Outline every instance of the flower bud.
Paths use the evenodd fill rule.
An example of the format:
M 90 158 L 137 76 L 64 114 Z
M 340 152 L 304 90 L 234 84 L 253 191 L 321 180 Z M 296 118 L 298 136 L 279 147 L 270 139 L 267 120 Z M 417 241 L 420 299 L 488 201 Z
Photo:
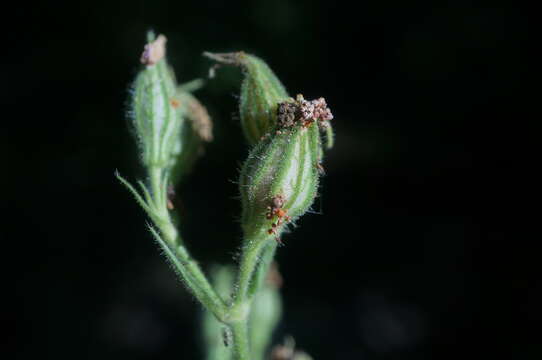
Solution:
M 294 220 L 305 213 L 312 204 L 317 192 L 321 151 L 320 137 L 317 122 L 324 121 L 314 117 L 314 109 L 309 108 L 301 95 L 296 101 L 291 100 L 279 104 L 277 119 L 278 123 L 275 129 L 258 144 L 251 152 L 241 171 L 240 184 L 243 211 L 242 216 L 242 224 L 246 239 L 259 238 L 266 235 L 274 235 L 278 239 L 286 223 Z
M 333 117 L 323 98 L 307 102 L 300 94 L 295 100 L 289 97 L 280 81 L 262 59 L 240 52 L 222 54 L 205 53 L 203 54 L 219 63 L 240 66 L 245 70 L 245 77 L 241 86 L 240 107 L 241 123 L 245 134 L 249 142 L 256 145 L 251 151 L 242 169 L 239 182 L 243 209 L 241 222 L 244 231 L 245 239 L 259 239 L 274 235 L 277 241 L 286 223 L 294 220 L 306 212 L 312 204 L 317 192 L 319 175 L 322 171 L 321 162 L 323 153 L 319 129 L 328 129 L 330 121 Z
M 268 133 L 277 124 L 277 107 L 280 102 L 286 101 L 289 97 L 283 85 L 266 63 L 257 57 L 241 52 L 221 54 L 204 53 L 206 56 L 220 63 L 238 66 L 243 68 L 245 76 L 241 86 L 239 108 L 241 124 L 245 136 L 250 144 L 253 145 L 260 141 L 261 137 Z
M 161 34 L 154 40 L 154 34 L 149 33 L 148 37 L 149 41 L 145 48 L 141 57 L 141 61 L 145 67 L 138 75 L 134 83 L 132 109 L 133 122 L 142 155 L 142 160 L 146 167 L 167 167 L 177 142 L 179 128 L 181 121 L 177 108 L 177 101 L 175 97 L 176 85 L 174 76 L 167 64 L 165 57 L 165 46 L 166 38 Z

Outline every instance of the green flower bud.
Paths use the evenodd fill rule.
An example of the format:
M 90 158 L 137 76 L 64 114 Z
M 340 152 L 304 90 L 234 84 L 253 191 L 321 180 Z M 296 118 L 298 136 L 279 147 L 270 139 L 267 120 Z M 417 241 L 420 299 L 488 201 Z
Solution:
M 306 212 L 312 204 L 317 192 L 319 174 L 323 172 L 321 164 L 323 154 L 319 129 L 329 130 L 329 122 L 333 117 L 324 99 L 306 101 L 300 94 L 295 100 L 289 97 L 282 84 L 265 62 L 258 58 L 241 52 L 223 54 L 203 53 L 208 57 L 222 64 L 241 66 L 246 73 L 241 87 L 240 106 L 241 125 L 250 144 L 257 144 L 252 150 L 241 171 L 240 184 L 243 211 L 241 220 L 246 239 L 253 239 L 275 234 L 277 241 L 286 223 L 294 220 Z M 327 147 L 331 147 L 332 139 L 328 130 Z
M 148 34 L 148 42 L 141 57 L 141 61 L 145 67 L 138 75 L 135 81 L 133 89 L 133 100 L 132 107 L 133 123 L 141 152 L 144 165 L 148 167 L 157 167 L 166 168 L 170 163 L 171 157 L 177 144 L 178 135 L 181 119 L 178 113 L 175 96 L 176 86 L 175 79 L 165 59 L 165 48 L 166 38 L 160 34 L 155 40 L 153 32 Z
M 206 56 L 220 63 L 238 66 L 243 68 L 245 76 L 241 86 L 239 109 L 240 115 L 241 125 L 246 138 L 251 145 L 258 143 L 262 137 L 275 127 L 277 120 L 277 107 L 279 103 L 286 101 L 289 97 L 283 85 L 266 63 L 257 57 L 241 52 L 221 54 L 204 53 Z
M 279 104 L 277 112 L 277 125 L 274 131 L 270 132 L 251 152 L 241 171 L 240 188 L 242 203 L 242 224 L 246 240 L 274 234 L 277 241 L 286 223 L 294 220 L 305 213 L 311 206 L 317 193 L 321 152 L 320 134 L 318 128 L 318 122 L 325 122 L 330 113 L 322 99 L 315 102 L 306 102 L 300 94 L 295 102 L 293 99 Z

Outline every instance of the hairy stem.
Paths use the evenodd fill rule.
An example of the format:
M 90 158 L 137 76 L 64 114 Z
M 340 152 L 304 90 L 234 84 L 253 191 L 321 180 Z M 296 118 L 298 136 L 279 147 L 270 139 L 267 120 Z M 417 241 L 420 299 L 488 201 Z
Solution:
M 252 239 L 246 242 L 243 252 L 242 258 L 239 267 L 237 286 L 237 290 L 235 294 L 234 302 L 234 306 L 250 306 L 250 301 L 253 294 L 250 290 L 255 271 L 261 259 L 262 250 L 268 243 L 268 236 L 256 239 Z
M 227 311 L 226 305 L 222 299 L 211 285 L 206 276 L 197 263 L 190 255 L 188 251 L 182 244 L 181 238 L 167 208 L 167 186 L 162 169 L 154 167 L 150 169 L 150 186 L 152 190 L 155 210 L 157 214 L 152 217 L 155 224 L 159 230 L 159 235 L 155 230 L 151 228 L 152 233 L 163 249 L 166 255 L 176 269 L 179 275 L 188 289 L 202 304 L 205 307 L 216 316 L 219 321 L 224 322 Z
M 249 339 L 247 327 L 251 310 L 253 297 L 260 283 L 259 279 L 255 279 L 259 263 L 260 263 L 263 250 L 269 245 L 268 236 L 255 239 L 251 239 L 245 242 L 242 257 L 239 266 L 237 282 L 235 289 L 234 300 L 228 314 L 228 322 L 233 333 L 234 349 L 233 355 L 235 360 L 247 360 L 250 358 Z M 254 281 L 257 282 L 256 286 L 252 286 Z M 267 264 L 261 264 L 266 268 Z M 266 269 L 262 269 L 262 271 L 266 271 Z
M 248 338 L 247 320 L 236 323 L 229 325 L 233 335 L 233 355 L 235 360 L 251 360 L 249 346 Z
M 260 261 L 254 273 L 249 289 L 249 296 L 255 296 L 261 288 L 264 282 L 270 267 L 270 265 L 273 260 L 276 250 L 277 246 L 277 242 L 273 241 L 266 244 L 261 251 L 260 257 Z
M 152 194 L 155 205 L 155 207 L 166 214 L 168 214 L 163 197 L 166 195 L 163 191 L 162 184 L 163 168 L 155 166 L 151 166 L 149 170 L 149 174 Z

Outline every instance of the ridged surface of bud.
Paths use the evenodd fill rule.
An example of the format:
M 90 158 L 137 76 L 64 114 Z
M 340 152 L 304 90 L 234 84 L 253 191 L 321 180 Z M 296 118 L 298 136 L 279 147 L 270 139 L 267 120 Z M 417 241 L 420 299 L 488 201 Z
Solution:
M 179 129 L 182 119 L 179 115 L 175 100 L 176 85 L 174 76 L 167 64 L 165 57 L 165 37 L 161 35 L 154 39 L 154 35 L 149 33 L 149 42 L 145 47 L 141 60 L 145 67 L 138 75 L 134 83 L 133 92 L 132 112 L 134 126 L 142 156 L 142 161 L 146 166 L 167 167 L 176 146 Z
M 312 204 L 317 192 L 318 184 L 318 160 L 320 144 L 320 139 L 317 126 L 312 124 L 307 127 L 301 126 L 278 130 L 272 133 L 260 142 L 251 152 L 241 171 L 240 184 L 243 211 L 242 216 L 242 224 L 246 239 L 251 239 L 273 234 L 278 238 L 286 223 L 293 221 L 307 211 Z
M 277 124 L 277 107 L 279 103 L 288 99 L 288 95 L 283 85 L 266 63 L 254 56 L 246 54 L 240 54 L 240 60 L 245 70 L 245 77 L 241 85 L 239 109 L 242 128 L 247 139 L 250 144 L 255 144 Z
M 322 163 L 322 146 L 319 128 L 328 128 L 330 121 L 333 117 L 323 97 L 312 101 L 305 100 L 302 95 L 297 95 L 295 100 L 291 98 L 277 105 L 277 125 L 252 150 L 242 169 L 240 179 L 240 189 L 243 209 L 242 224 L 246 239 L 260 238 L 266 234 L 275 236 L 277 240 L 286 225 L 305 213 L 311 206 L 317 193 L 319 177 L 323 172 Z
M 295 99 L 289 97 L 283 85 L 266 63 L 257 57 L 240 52 L 222 54 L 212 53 L 203 54 L 219 63 L 243 67 L 245 74 L 240 93 L 240 114 L 242 127 L 248 141 L 255 145 L 242 169 L 239 183 L 242 201 L 242 225 L 246 239 L 259 239 L 273 234 L 278 241 L 285 224 L 294 221 L 308 210 L 317 194 L 319 175 L 323 173 L 322 161 L 323 153 L 320 134 L 320 129 L 326 131 L 326 147 L 332 147 L 332 134 L 329 122 L 334 118 L 323 97 L 309 102 L 300 95 Z
M 241 85 L 239 109 L 241 124 L 244 134 L 249 144 L 253 145 L 259 142 L 261 138 L 274 128 L 277 122 L 277 107 L 279 103 L 287 100 L 289 96 L 281 82 L 270 68 L 264 61 L 257 57 L 243 52 L 233 52 L 235 53 L 217 54 L 205 53 L 208 57 L 221 63 L 238 66 L 242 68 L 244 72 L 244 78 Z

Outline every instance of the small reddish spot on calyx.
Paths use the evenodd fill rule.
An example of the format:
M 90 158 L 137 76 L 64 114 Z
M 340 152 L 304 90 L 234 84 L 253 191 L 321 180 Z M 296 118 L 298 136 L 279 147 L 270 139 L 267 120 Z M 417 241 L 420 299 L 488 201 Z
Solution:
M 170 105 L 171 104 L 173 108 L 178 108 L 180 104 L 180 102 L 176 99 L 172 98 L 170 101 Z

